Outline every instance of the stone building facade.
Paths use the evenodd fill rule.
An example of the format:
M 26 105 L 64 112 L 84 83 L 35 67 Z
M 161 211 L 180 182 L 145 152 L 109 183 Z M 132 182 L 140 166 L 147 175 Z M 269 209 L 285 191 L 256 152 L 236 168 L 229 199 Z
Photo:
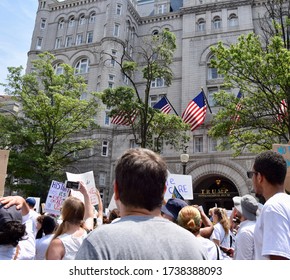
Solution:
M 212 114 L 208 111 L 204 124 L 190 134 L 191 137 L 187 151 L 190 157 L 186 167 L 186 173 L 191 175 L 194 195 L 193 203 L 201 204 L 207 209 L 215 205 L 231 209 L 233 196 L 252 192 L 251 180 L 247 179 L 246 172 L 252 167 L 253 155 L 247 154 L 234 158 L 230 151 L 220 153 L 216 148 L 217 142 L 209 137 L 207 133 L 212 115 L 219 109 L 214 105 L 213 94 L 221 88 L 222 80 L 215 69 L 208 67 L 211 56 L 210 47 L 216 45 L 219 40 L 227 44 L 235 43 L 241 34 L 256 32 L 258 15 L 263 13 L 263 1 L 244 0 L 240 1 L 229 0 L 89 0 L 39 0 L 31 46 L 28 56 L 27 71 L 31 71 L 31 62 L 40 52 L 49 51 L 56 56 L 55 67 L 56 71 L 61 71 L 59 64 L 64 62 L 73 66 L 76 74 L 84 76 L 88 86 L 88 93 L 83 93 L 83 98 L 89 98 L 89 91 L 101 91 L 107 88 L 127 84 L 114 61 L 104 56 L 103 52 L 109 53 L 118 60 L 125 46 L 128 57 L 134 58 L 134 48 L 145 35 L 158 33 L 166 27 L 175 34 L 177 46 L 172 67 L 174 78 L 170 87 L 164 86 L 162 79 L 154 82 L 150 95 L 152 104 L 165 94 L 180 116 L 187 105 L 203 88 L 212 110 Z M 96 183 L 101 191 L 106 207 L 110 201 L 112 194 L 113 170 L 115 161 L 125 149 L 134 146 L 133 138 L 125 127 L 110 124 L 105 106 L 96 119 L 100 127 L 94 134 L 88 136 L 100 141 L 91 153 L 95 156 L 77 165 L 81 172 L 94 171 Z M 162 154 L 166 160 L 171 173 L 181 174 L 180 152 L 164 147 Z M 237 88 L 234 94 L 239 93 Z M 139 87 L 142 88 L 142 80 Z

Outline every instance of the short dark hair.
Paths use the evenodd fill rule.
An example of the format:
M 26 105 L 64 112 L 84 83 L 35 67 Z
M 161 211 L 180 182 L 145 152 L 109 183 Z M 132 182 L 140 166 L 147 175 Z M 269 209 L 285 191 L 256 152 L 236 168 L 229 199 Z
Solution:
M 148 149 L 142 148 L 128 149 L 120 158 L 117 162 L 115 170 L 115 179 L 118 189 L 120 200 L 124 205 L 143 208 L 151 211 L 161 206 L 163 201 L 165 184 L 166 184 L 167 174 L 167 166 L 165 162 L 161 157 L 161 156 Z
M 19 241 L 23 240 L 26 234 L 26 227 L 25 225 L 18 221 L 9 221 L 2 225 L 0 232 L 0 245 L 11 245 L 15 247 L 18 245 Z
M 285 160 L 282 155 L 276 152 L 272 151 L 266 151 L 258 155 L 255 159 L 254 166 L 253 165 L 254 170 L 260 173 L 265 177 L 268 182 L 274 185 L 279 184 L 281 184 L 280 185 L 284 183 L 287 171 L 287 164 Z

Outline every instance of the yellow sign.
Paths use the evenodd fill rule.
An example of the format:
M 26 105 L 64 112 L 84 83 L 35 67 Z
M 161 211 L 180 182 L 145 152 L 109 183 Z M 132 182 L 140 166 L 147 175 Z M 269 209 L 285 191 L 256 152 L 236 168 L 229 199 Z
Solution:
M 290 145 L 286 144 L 273 144 L 272 146 L 272 150 L 276 152 L 277 152 L 283 156 L 286 161 L 287 165 L 287 172 L 285 181 L 284 185 L 286 190 L 289 192 L 290 192 Z

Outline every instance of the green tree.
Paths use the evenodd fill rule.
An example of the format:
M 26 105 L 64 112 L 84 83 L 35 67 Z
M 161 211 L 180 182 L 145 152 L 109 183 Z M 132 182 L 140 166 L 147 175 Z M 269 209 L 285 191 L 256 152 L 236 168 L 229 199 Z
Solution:
M 284 43 L 284 47 L 290 50 L 290 19 L 289 21 L 290 13 L 290 1 L 278 0 L 268 1 L 263 3 L 266 12 L 259 16 L 258 25 L 261 32 L 261 37 L 263 41 L 266 46 L 269 44 L 269 40 L 274 36 L 278 35 L 282 38 Z
M 62 64 L 63 74 L 56 75 L 53 65 L 55 58 L 52 54 L 44 53 L 39 55 L 39 59 L 32 62 L 34 71 L 28 74 L 21 75 L 22 67 L 10 67 L 5 91 L 19 102 L 23 108 L 19 115 L 0 115 L 0 122 L 1 131 L 0 142 L 1 148 L 10 149 L 10 154 L 8 170 L 14 177 L 31 179 L 33 183 L 34 194 L 41 195 L 45 192 L 53 179 L 58 179 L 64 172 L 64 168 L 77 160 L 73 155 L 78 152 L 80 160 L 88 153 L 82 152 L 94 145 L 94 141 L 84 136 L 89 134 L 89 131 L 97 127 L 94 120 L 99 106 L 96 97 L 96 93 L 91 93 L 92 97 L 90 100 L 81 100 L 81 96 L 86 90 L 86 85 L 82 77 L 74 74 L 74 69 L 66 64 Z
M 228 47 L 220 42 L 217 46 L 212 48 L 215 58 L 212 62 L 212 66 L 217 68 L 219 72 L 224 75 L 225 82 L 225 86 L 229 88 L 239 88 L 244 96 L 239 100 L 234 96 L 224 91 L 222 91 L 215 95 L 217 102 L 222 108 L 214 117 L 209 134 L 214 137 L 223 139 L 220 148 L 225 149 L 231 147 L 237 155 L 246 150 L 257 152 L 264 150 L 271 149 L 273 143 L 289 142 L 290 122 L 289 106 L 286 110 L 280 108 L 283 100 L 290 105 L 290 53 L 285 47 L 284 42 L 279 34 L 274 36 L 269 39 L 269 43 L 266 48 L 262 43 L 259 36 L 252 33 L 251 34 L 239 36 L 238 42 Z M 240 109 L 237 109 L 238 102 Z
M 126 52 L 125 47 L 120 61 L 115 61 L 119 66 L 122 73 L 127 78 L 131 85 L 130 87 L 118 87 L 114 89 L 106 89 L 100 95 L 102 102 L 111 108 L 111 116 L 118 114 L 122 114 L 126 115 L 130 127 L 135 139 L 135 142 L 142 147 L 150 148 L 156 151 L 160 151 L 161 140 L 177 149 L 181 149 L 188 140 L 186 132 L 189 128 L 188 124 L 184 124 L 179 116 L 173 115 L 166 115 L 150 107 L 149 100 L 152 80 L 160 79 L 164 79 L 166 86 L 170 86 L 173 76 L 170 66 L 173 61 L 173 55 L 176 48 L 176 39 L 174 34 L 167 30 L 163 30 L 161 34 L 148 36 L 142 40 L 140 46 L 135 47 L 133 56 L 137 59 L 133 62 Z M 140 87 L 140 79 L 135 78 L 142 73 L 142 79 L 144 83 Z M 110 57 L 109 59 L 116 59 L 110 54 L 105 52 L 104 54 Z M 156 143 L 160 143 L 154 146 L 154 138 Z M 131 117 L 136 115 L 136 119 Z

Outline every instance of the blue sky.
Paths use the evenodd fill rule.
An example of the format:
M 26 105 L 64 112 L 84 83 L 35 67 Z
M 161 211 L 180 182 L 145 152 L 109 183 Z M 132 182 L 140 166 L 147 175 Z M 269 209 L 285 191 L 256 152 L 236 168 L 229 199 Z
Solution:
M 31 41 L 38 4 L 38 0 L 0 0 L 0 83 L 4 83 L 8 73 L 7 68 L 9 66 L 19 67 L 21 64 L 25 70 L 27 59 L 27 53 L 30 48 Z M 4 88 L 0 85 L 0 94 L 4 94 Z

